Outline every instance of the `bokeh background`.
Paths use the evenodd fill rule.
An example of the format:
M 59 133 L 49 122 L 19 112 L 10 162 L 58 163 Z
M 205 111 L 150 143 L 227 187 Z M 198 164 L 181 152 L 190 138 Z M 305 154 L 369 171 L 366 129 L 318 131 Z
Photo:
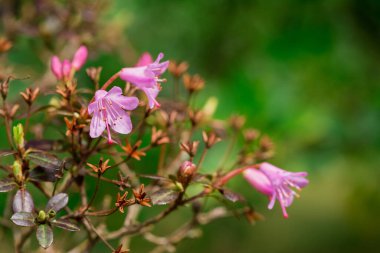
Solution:
M 231 188 L 244 194 L 266 218 L 252 226 L 242 219 L 229 218 L 212 223 L 203 228 L 204 234 L 201 238 L 185 241 L 179 245 L 178 252 L 259 253 L 322 252 L 379 252 L 380 228 L 380 133 L 380 0 L 287 0 L 280 1 L 264 0 L 119 0 L 115 1 L 102 1 L 104 8 L 102 14 L 91 19 L 99 25 L 96 32 L 98 38 L 105 37 L 104 45 L 99 43 L 97 54 L 92 54 L 88 65 L 103 64 L 105 79 L 127 61 L 133 63 L 141 52 L 148 51 L 154 54 L 163 51 L 169 59 L 185 60 L 191 65 L 190 72 L 202 75 L 206 80 L 206 95 L 199 97 L 199 104 L 210 94 L 218 98 L 217 118 L 226 118 L 232 113 L 247 115 L 247 125 L 258 128 L 272 137 L 276 145 L 276 156 L 271 162 L 291 171 L 308 171 L 311 183 L 289 209 L 290 219 L 283 219 L 278 205 L 273 211 L 266 210 L 267 199 L 256 193 L 241 177 L 230 184 Z M 9 61 L 19 67 L 21 73 L 31 73 L 37 77 L 46 70 L 49 54 L 37 54 L 47 47 L 53 53 L 57 48 L 26 31 L 13 36 L 14 47 L 8 54 Z M 54 27 L 54 19 L 43 14 L 40 21 L 43 26 Z M 56 1 L 64 7 L 68 5 L 86 9 L 87 1 L 76 5 L 71 1 Z M 145 252 L 143 240 L 136 240 L 131 247 L 137 252 Z M 13 1 L 27 10 L 38 1 Z M 206 160 L 205 166 L 213 164 L 213 156 L 217 160 L 219 154 L 215 153 Z M 124 51 L 111 50 L 111 45 Z M 112 23 L 112 29 L 103 28 Z M 0 134 L 3 147 L 4 134 Z M 10 25 L 3 19 L 3 25 Z

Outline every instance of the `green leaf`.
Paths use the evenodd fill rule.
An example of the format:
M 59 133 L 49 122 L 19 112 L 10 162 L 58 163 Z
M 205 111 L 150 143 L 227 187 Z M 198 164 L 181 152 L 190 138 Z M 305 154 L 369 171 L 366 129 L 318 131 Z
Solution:
M 11 219 L 16 225 L 23 226 L 34 226 L 35 224 L 34 219 L 35 221 L 35 218 L 33 214 L 28 212 L 17 212 L 12 215 Z
M 52 244 L 53 240 L 53 234 L 52 230 L 50 226 L 46 224 L 43 224 L 38 226 L 36 234 L 38 242 L 39 242 L 40 246 L 46 249 Z
M 8 178 L 6 178 L 1 180 L 0 181 L 0 192 L 8 192 L 12 190 L 16 187 L 17 184 L 12 180 Z
M 156 205 L 164 205 L 172 202 L 178 198 L 180 192 L 169 189 L 162 189 L 155 192 L 150 196 L 153 204 Z
M 80 231 L 79 227 L 76 225 L 67 220 L 59 219 L 61 220 L 55 220 L 51 221 L 51 224 L 62 229 L 70 231 Z

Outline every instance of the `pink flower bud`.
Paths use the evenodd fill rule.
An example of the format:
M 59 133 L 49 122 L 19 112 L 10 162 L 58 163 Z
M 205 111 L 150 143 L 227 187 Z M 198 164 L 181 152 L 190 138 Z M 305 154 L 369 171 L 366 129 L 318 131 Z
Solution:
M 51 59 L 51 70 L 58 80 L 62 79 L 62 64 L 58 57 L 57 56 L 53 56 Z
M 180 168 L 179 173 L 182 176 L 188 177 L 193 175 L 196 170 L 196 165 L 193 163 L 189 161 L 184 161 L 186 162 L 183 162 Z
M 72 62 L 72 66 L 75 70 L 79 70 L 84 64 L 86 60 L 88 55 L 88 51 L 86 47 L 84 46 L 80 46 L 78 50 L 76 52 L 73 58 Z
M 68 78 L 70 76 L 71 68 L 71 64 L 69 60 L 65 59 L 62 64 L 62 71 L 63 77 Z
M 140 57 L 136 65 L 134 66 L 137 67 L 146 66 L 152 63 L 153 63 L 153 61 L 152 57 L 148 52 L 144 52 Z

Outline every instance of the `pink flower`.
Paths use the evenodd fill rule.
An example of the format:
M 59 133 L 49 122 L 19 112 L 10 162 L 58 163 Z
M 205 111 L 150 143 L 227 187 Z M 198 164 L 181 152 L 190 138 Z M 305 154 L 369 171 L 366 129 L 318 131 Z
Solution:
M 106 128 L 107 129 L 108 135 L 108 142 L 112 143 L 111 133 L 110 128 L 114 131 L 122 134 L 126 134 L 130 133 L 132 129 L 132 125 L 130 117 L 126 110 L 134 110 L 138 105 L 139 100 L 135 97 L 127 97 L 122 95 L 122 91 L 120 87 L 115 86 L 108 92 L 104 90 L 100 90 L 96 91 L 94 99 L 96 99 L 88 107 L 88 111 L 90 115 L 94 114 L 91 121 L 90 130 L 90 135 L 92 138 L 96 138 L 100 136 Z
M 167 61 L 160 63 L 160 60 L 164 57 L 164 53 L 160 53 L 155 61 L 149 63 L 149 57 L 143 55 L 143 59 L 139 60 L 138 64 L 146 64 L 146 65 L 135 67 L 128 68 L 124 68 L 121 70 L 120 77 L 122 79 L 133 84 L 139 88 L 153 88 L 157 83 L 165 81 L 163 79 L 159 79 L 159 76 L 165 72 L 169 65 L 169 61 Z
M 150 54 L 146 52 L 142 54 L 135 67 L 131 68 L 123 68 L 120 74 L 120 78 L 126 81 L 131 83 L 141 90 L 145 93 L 148 99 L 149 106 L 151 109 L 155 106 L 159 107 L 161 105 L 157 102 L 156 98 L 161 88 L 160 87 L 159 82 L 165 81 L 163 79 L 159 79 L 159 76 L 165 72 L 169 65 L 169 61 L 167 61 L 160 63 L 160 61 L 164 56 L 161 52 L 154 63 Z
M 51 59 L 51 70 L 58 80 L 68 80 L 70 77 L 72 69 L 76 70 L 77 71 L 82 67 L 85 62 L 87 58 L 88 52 L 87 48 L 85 46 L 81 46 L 76 52 L 74 56 L 72 61 L 65 59 L 65 60 L 61 62 L 59 58 L 57 56 L 53 56 Z
M 307 172 L 289 172 L 276 167 L 268 163 L 262 163 L 258 169 L 252 168 L 245 169 L 243 173 L 246 180 L 255 188 L 260 192 L 270 197 L 270 201 L 268 206 L 269 210 L 273 208 L 276 198 L 279 202 L 284 216 L 287 219 L 288 215 L 286 211 L 286 207 L 288 207 L 292 204 L 294 197 L 299 195 L 291 188 L 298 190 L 308 185 L 309 181 L 305 177 L 307 176 Z
M 88 55 L 88 51 L 86 47 L 82 45 L 79 48 L 74 55 L 72 62 L 72 66 L 75 70 L 79 70 L 84 64 L 86 60 Z

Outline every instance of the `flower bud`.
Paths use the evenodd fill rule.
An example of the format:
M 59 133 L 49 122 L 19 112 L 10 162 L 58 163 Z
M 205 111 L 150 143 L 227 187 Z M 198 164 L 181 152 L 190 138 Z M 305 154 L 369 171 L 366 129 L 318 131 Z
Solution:
M 62 73 L 63 77 L 68 78 L 70 76 L 71 68 L 72 68 L 71 64 L 69 60 L 65 59 L 62 64 Z
M 46 220 L 47 216 L 45 212 L 46 211 L 40 210 L 38 214 L 37 218 L 36 218 L 39 223 L 44 223 Z
M 23 180 L 22 165 L 20 161 L 16 160 L 15 160 L 12 167 L 13 167 L 13 173 L 17 183 L 21 184 Z
M 193 175 L 196 170 L 196 165 L 193 163 L 189 161 L 184 161 L 181 166 L 179 171 L 179 175 L 186 177 L 189 177 Z
M 53 56 L 51 59 L 51 70 L 58 80 L 62 79 L 62 64 L 60 60 L 57 56 Z
M 24 137 L 24 132 L 22 124 L 18 124 L 18 125 L 13 127 L 13 138 L 16 145 L 18 149 L 18 150 L 23 151 L 25 146 Z
M 3 99 L 4 100 L 5 100 L 8 94 L 9 84 L 9 80 L 10 82 L 11 77 L 8 77 L 8 78 L 0 83 L 0 92 Z
M 72 66 L 75 70 L 79 70 L 84 64 L 87 58 L 88 54 L 88 52 L 87 47 L 83 46 L 81 46 L 76 52 L 73 58 L 72 62 Z

